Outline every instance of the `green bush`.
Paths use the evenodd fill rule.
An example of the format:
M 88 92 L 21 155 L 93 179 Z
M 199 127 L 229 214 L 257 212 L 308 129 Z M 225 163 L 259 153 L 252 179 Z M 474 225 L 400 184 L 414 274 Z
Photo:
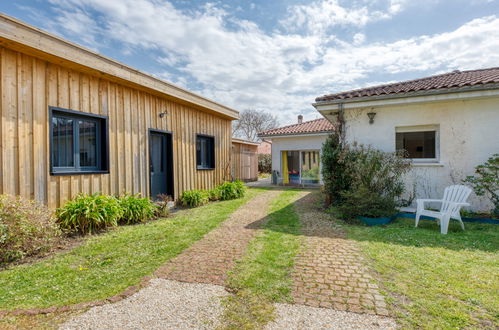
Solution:
M 235 199 L 243 197 L 246 191 L 246 188 L 243 182 L 237 180 L 233 182 L 225 182 L 219 186 L 218 185 L 218 189 L 220 193 L 220 200 L 228 200 Z
M 360 216 L 377 218 L 375 217 L 388 217 L 397 213 L 396 202 L 391 196 L 382 196 L 369 190 L 368 188 L 362 186 L 356 189 L 349 191 L 343 192 L 342 195 L 343 202 L 335 208 L 341 218 L 350 219 Z
M 331 204 L 341 210 L 343 217 L 349 218 L 361 215 L 374 217 L 391 215 L 398 200 L 404 191 L 404 184 L 401 176 L 410 169 L 410 162 L 400 153 L 391 153 L 356 144 L 348 145 L 339 143 L 339 138 L 335 135 L 331 135 L 323 145 L 322 168 L 324 187 Z M 353 209 L 349 212 L 347 208 Z
M 220 200 L 220 191 L 219 187 L 217 187 L 208 191 L 208 197 L 210 201 L 216 201 Z
M 463 181 L 470 184 L 477 196 L 485 196 L 490 199 L 494 206 L 492 212 L 495 216 L 499 216 L 499 154 L 495 154 L 487 160 L 484 164 L 480 165 L 475 168 L 475 176 L 467 176 L 467 178 Z
M 61 228 L 82 234 L 93 233 L 101 229 L 112 226 L 116 226 L 123 215 L 123 211 L 117 198 L 113 196 L 97 194 L 90 195 L 86 194 L 79 194 L 73 199 L 69 201 L 63 206 L 56 210 L 57 220 Z
M 51 213 L 45 206 L 37 202 L 24 199 L 20 197 L 16 197 L 5 195 L 0 195 L 0 263 L 6 263 L 44 252 L 49 250 L 60 241 L 62 234 Z
M 183 206 L 193 207 L 197 207 L 206 204 L 209 200 L 209 196 L 207 191 L 201 190 L 187 190 L 189 191 L 184 191 L 180 197 L 180 201 Z
M 134 195 L 126 194 L 118 198 L 119 204 L 122 210 L 121 216 L 118 222 L 122 224 L 132 224 L 136 223 L 145 222 L 155 217 L 157 212 L 158 206 L 152 202 L 149 198 L 140 197 L 140 194 Z
M 326 195 L 327 204 L 339 205 L 342 201 L 342 193 L 349 190 L 352 184 L 352 179 L 349 172 L 347 171 L 347 167 L 353 160 L 354 154 L 344 152 L 343 147 L 337 134 L 332 134 L 328 136 L 322 148 L 322 155 L 321 159 L 322 165 L 322 177 L 324 184 L 324 191 Z

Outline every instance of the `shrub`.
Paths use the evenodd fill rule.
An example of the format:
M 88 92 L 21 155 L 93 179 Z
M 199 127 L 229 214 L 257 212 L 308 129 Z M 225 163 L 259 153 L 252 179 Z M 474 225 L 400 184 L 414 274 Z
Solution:
M 487 160 L 484 164 L 480 165 L 475 168 L 475 176 L 467 176 L 467 178 L 463 181 L 470 184 L 477 196 L 486 196 L 490 199 L 494 206 L 492 213 L 495 215 L 499 215 L 499 154 L 495 154 Z
M 97 194 L 90 195 L 86 194 L 79 194 L 56 211 L 57 220 L 61 228 L 84 234 L 93 233 L 101 229 L 111 226 L 116 226 L 123 213 L 120 203 L 116 197 L 112 196 Z
M 39 203 L 21 198 L 4 195 L 0 195 L 0 263 L 4 263 L 14 261 L 29 256 L 38 254 L 48 250 L 61 239 L 62 234 L 51 213 L 45 206 Z
M 206 204 L 209 200 L 209 196 L 207 191 L 201 190 L 187 190 L 189 191 L 184 191 L 180 197 L 180 201 L 183 206 L 193 207 L 197 207 Z
M 136 223 L 145 222 L 155 217 L 158 207 L 148 198 L 140 197 L 140 194 L 134 195 L 126 194 L 118 198 L 119 204 L 122 210 L 120 219 L 118 221 L 123 224 L 131 224 Z
M 383 197 L 393 198 L 398 198 L 404 191 L 404 184 L 402 180 L 402 175 L 410 169 L 410 165 L 409 160 L 405 158 L 399 153 L 394 153 L 386 152 L 361 145 L 351 147 L 347 146 L 344 152 L 346 155 L 345 159 L 351 160 L 347 163 L 346 174 L 351 181 L 350 191 L 358 189 L 360 187 L 365 187 L 369 191 Z
M 228 200 L 235 199 L 243 197 L 246 191 L 246 188 L 243 182 L 237 180 L 233 182 L 225 182 L 218 187 L 218 189 L 220 193 L 220 200 Z
M 208 197 L 210 201 L 216 201 L 220 200 L 220 191 L 219 187 L 217 187 L 208 191 Z
M 346 171 L 347 167 L 352 161 L 353 154 L 344 153 L 338 134 L 332 134 L 328 136 L 322 148 L 322 156 L 321 160 L 322 164 L 322 177 L 324 184 L 324 189 L 327 199 L 327 204 L 332 204 L 337 205 L 341 203 L 342 199 L 342 192 L 348 191 L 352 184 L 352 179 L 349 172 Z
M 271 154 L 258 154 L 258 169 L 259 173 L 271 173 L 272 167 L 272 161 Z
M 393 212 L 397 200 L 404 191 L 404 185 L 402 179 L 403 174 L 409 170 L 410 162 L 399 153 L 390 153 L 357 144 L 349 145 L 342 145 L 337 135 L 330 135 L 323 146 L 322 168 L 323 178 L 325 185 L 324 189 L 332 204 L 340 209 L 344 217 L 350 218 L 358 215 L 385 216 Z M 348 211 L 349 206 L 352 210 Z
M 395 200 L 389 196 L 382 196 L 369 190 L 368 188 L 362 186 L 356 189 L 342 193 L 343 202 L 338 206 L 336 208 L 341 218 L 350 219 L 360 216 L 371 217 L 386 217 L 391 216 L 397 213 Z

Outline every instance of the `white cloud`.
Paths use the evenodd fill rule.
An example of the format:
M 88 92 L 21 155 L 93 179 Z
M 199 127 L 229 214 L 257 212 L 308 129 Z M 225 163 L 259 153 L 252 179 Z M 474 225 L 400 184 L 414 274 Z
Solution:
M 410 73 L 495 66 L 499 61 L 499 18 L 491 16 L 473 20 L 450 32 L 411 38 L 389 43 L 368 43 L 360 27 L 377 20 L 384 19 L 403 10 L 407 4 L 406 0 L 387 1 L 383 11 L 372 9 L 366 1 L 350 10 L 342 7 L 334 0 L 315 2 L 307 7 L 299 6 L 291 7 L 287 18 L 283 22 L 287 31 L 264 32 L 254 22 L 237 19 L 213 4 L 189 12 L 176 9 L 171 3 L 152 0 L 51 0 L 57 15 L 50 27 L 70 36 L 77 36 L 87 44 L 97 47 L 109 40 L 121 42 L 128 51 L 135 49 L 148 50 L 155 54 L 144 61 L 156 61 L 162 69 L 152 73 L 196 91 L 217 101 L 240 110 L 247 108 L 262 109 L 278 114 L 283 122 L 293 122 L 297 114 L 309 111 L 311 119 L 313 110 L 310 105 L 318 95 L 359 87 L 375 75 L 378 82 L 385 73 Z M 349 26 L 355 33 L 345 41 L 332 33 L 323 32 L 337 24 Z M 172 75 L 170 68 L 183 72 L 185 76 Z M 300 33 L 292 27 L 302 27 L 307 33 Z

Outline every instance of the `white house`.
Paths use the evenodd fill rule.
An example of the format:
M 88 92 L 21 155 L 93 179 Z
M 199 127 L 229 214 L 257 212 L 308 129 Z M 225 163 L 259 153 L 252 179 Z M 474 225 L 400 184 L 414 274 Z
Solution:
M 444 187 L 461 182 L 466 176 L 474 174 L 474 167 L 482 163 L 495 153 L 499 153 L 499 68 L 468 71 L 458 71 L 420 79 L 366 88 L 318 97 L 314 106 L 324 117 L 333 122 L 343 118 L 345 130 L 345 139 L 349 142 L 355 141 L 387 151 L 405 149 L 412 160 L 412 169 L 406 178 L 408 193 L 415 191 L 416 198 L 436 198 L 442 196 Z M 491 206 L 486 199 L 473 196 L 470 200 L 473 210 L 490 210 Z
M 299 115 L 297 124 L 291 125 L 269 130 L 264 132 L 260 132 L 258 136 L 272 141 L 272 172 L 276 171 L 282 178 L 284 184 L 318 184 L 322 183 L 320 171 L 320 155 L 322 146 L 327 136 L 333 131 L 333 126 L 329 121 L 324 118 L 303 122 L 303 116 Z

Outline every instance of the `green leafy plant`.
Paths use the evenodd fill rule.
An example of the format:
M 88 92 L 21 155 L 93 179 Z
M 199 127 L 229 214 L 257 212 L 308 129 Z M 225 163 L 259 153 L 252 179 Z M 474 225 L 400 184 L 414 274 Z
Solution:
M 209 190 L 208 191 L 208 197 L 210 201 L 216 201 L 220 200 L 220 190 L 217 186 L 216 188 Z
M 123 211 L 117 198 L 113 196 L 97 194 L 90 195 L 86 194 L 79 194 L 73 199 L 67 202 L 60 208 L 56 210 L 57 220 L 61 228 L 82 234 L 93 233 L 104 228 L 117 225 L 123 214 Z
M 182 193 L 180 197 L 180 201 L 181 205 L 191 207 L 197 207 L 206 204 L 209 200 L 209 196 L 207 191 L 201 190 L 187 190 Z
M 342 198 L 342 192 L 348 191 L 352 184 L 352 179 L 349 172 L 347 171 L 347 167 L 352 161 L 353 154 L 348 154 L 344 152 L 342 144 L 340 142 L 340 138 L 337 134 L 330 134 L 322 146 L 322 155 L 321 159 L 322 165 L 322 177 L 324 184 L 324 191 L 326 195 L 326 204 L 340 205 Z
M 47 251 L 61 240 L 62 234 L 51 213 L 45 206 L 37 202 L 7 195 L 0 195 L 0 264 L 10 262 Z
M 233 182 L 225 182 L 216 188 L 219 190 L 220 194 L 220 200 L 228 200 L 240 198 L 244 196 L 246 189 L 244 183 L 238 180 L 237 180 Z
M 352 219 L 359 216 L 378 218 L 379 217 L 387 217 L 392 216 L 397 213 L 395 200 L 390 196 L 382 196 L 374 192 L 363 186 L 362 186 L 357 189 L 348 191 L 342 193 L 343 202 L 335 208 L 340 217 L 346 219 Z
M 119 204 L 122 210 L 120 220 L 119 218 L 118 222 L 124 224 L 129 224 L 145 222 L 155 217 L 157 210 L 158 206 L 152 202 L 149 198 L 140 197 L 140 194 L 133 195 L 129 194 L 122 195 L 118 198 Z
M 486 196 L 490 199 L 494 206 L 492 213 L 495 215 L 499 215 L 499 154 L 495 154 L 487 160 L 484 164 L 475 167 L 475 176 L 467 176 L 464 182 L 470 184 L 477 196 Z
M 333 134 L 328 138 L 323 146 L 322 167 L 323 178 L 325 185 L 324 190 L 332 205 L 339 208 L 344 217 L 349 218 L 361 215 L 374 217 L 392 215 L 396 202 L 404 191 L 404 184 L 401 176 L 410 169 L 410 162 L 400 153 L 389 153 L 354 143 L 353 145 L 341 144 L 338 136 Z M 351 211 L 347 211 L 346 207 L 352 207 Z M 366 201 L 360 202 L 362 196 Z M 374 210 L 376 206 L 380 210 Z

